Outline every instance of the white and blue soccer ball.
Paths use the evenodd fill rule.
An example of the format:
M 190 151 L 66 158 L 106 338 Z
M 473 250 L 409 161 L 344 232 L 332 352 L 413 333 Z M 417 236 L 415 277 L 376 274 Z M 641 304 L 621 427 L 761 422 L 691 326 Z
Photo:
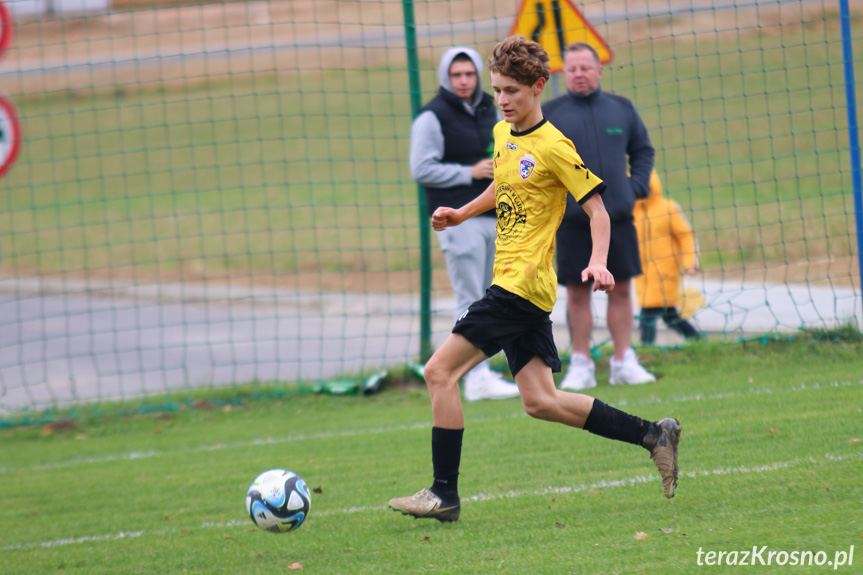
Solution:
M 311 503 L 310 491 L 305 481 L 294 472 L 282 469 L 273 469 L 264 472 L 257 477 L 247 490 L 246 507 L 251 520 L 261 529 L 275 533 L 282 533 L 294 530 L 300 527 L 308 516 Z

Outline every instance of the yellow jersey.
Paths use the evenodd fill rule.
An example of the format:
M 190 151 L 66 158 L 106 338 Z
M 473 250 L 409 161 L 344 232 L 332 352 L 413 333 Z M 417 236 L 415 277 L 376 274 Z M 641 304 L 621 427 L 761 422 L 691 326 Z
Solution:
M 512 132 L 509 123 L 502 121 L 494 127 L 494 175 L 497 234 L 493 284 L 524 298 L 540 308 L 549 312 L 553 309 L 557 295 L 557 277 L 553 265 L 556 232 L 564 216 L 568 191 L 581 204 L 591 196 L 604 190 L 603 181 L 585 167 L 572 142 L 548 121 L 544 120 L 526 132 Z

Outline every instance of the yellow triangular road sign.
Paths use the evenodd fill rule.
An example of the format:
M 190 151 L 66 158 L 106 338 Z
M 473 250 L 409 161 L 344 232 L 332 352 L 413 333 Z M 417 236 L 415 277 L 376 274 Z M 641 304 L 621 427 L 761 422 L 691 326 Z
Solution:
M 520 34 L 542 45 L 549 54 L 552 73 L 563 71 L 563 55 L 565 46 L 573 42 L 586 42 L 596 49 L 602 63 L 607 65 L 613 58 L 613 52 L 603 38 L 598 34 L 570 0 L 523 0 L 510 35 Z

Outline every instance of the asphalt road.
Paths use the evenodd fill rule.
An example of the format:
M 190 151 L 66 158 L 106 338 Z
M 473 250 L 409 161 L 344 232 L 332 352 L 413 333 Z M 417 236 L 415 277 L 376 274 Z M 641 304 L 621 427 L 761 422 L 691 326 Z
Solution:
M 0 412 L 97 399 L 126 398 L 192 387 L 221 386 L 250 381 L 319 381 L 415 362 L 419 348 L 419 298 L 354 293 L 336 294 L 295 293 L 178 285 L 107 285 L 64 282 L 59 284 L 9 278 L 0 281 Z M 738 282 L 698 282 L 688 284 L 705 293 L 706 307 L 695 317 L 700 329 L 736 338 L 771 331 L 794 331 L 801 327 L 834 327 L 851 319 L 862 327 L 861 296 L 851 289 L 790 285 L 749 285 Z M 434 344 L 439 346 L 451 328 L 453 301 L 445 297 L 433 301 Z M 563 351 L 569 346 L 563 292 L 552 315 L 558 347 Z M 604 294 L 595 294 L 596 344 L 606 341 Z M 657 343 L 677 343 L 680 337 L 660 326 Z

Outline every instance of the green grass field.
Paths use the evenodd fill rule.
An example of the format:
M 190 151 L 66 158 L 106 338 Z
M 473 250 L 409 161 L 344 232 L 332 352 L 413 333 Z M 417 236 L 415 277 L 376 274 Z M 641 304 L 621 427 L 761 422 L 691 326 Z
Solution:
M 417 383 L 392 387 L 370 398 L 299 395 L 245 402 L 232 408 L 79 418 L 72 429 L 45 434 L 39 425 L 0 430 L 0 571 L 16 575 L 54 573 L 284 573 L 297 562 L 309 573 L 471 573 L 608 574 L 730 572 L 739 568 L 698 566 L 698 551 L 740 551 L 767 546 L 767 552 L 824 551 L 830 561 L 854 545 L 853 565 L 840 566 L 838 572 L 859 573 L 863 562 L 863 414 L 863 343 L 831 343 L 801 341 L 697 346 L 679 350 L 645 351 L 641 358 L 661 377 L 655 385 L 618 388 L 600 384 L 595 396 L 644 418 L 679 417 L 684 429 L 680 450 L 681 479 L 676 499 L 664 500 L 658 478 L 645 450 L 528 418 L 517 400 L 466 404 L 467 425 L 460 488 L 463 499 L 462 519 L 454 524 L 412 520 L 385 509 L 388 498 L 410 493 L 430 483 L 430 408 L 425 390 Z M 310 518 L 296 533 L 273 535 L 256 529 L 244 512 L 245 489 L 257 473 L 274 466 L 295 469 L 315 488 Z M 757 566 L 758 573 L 827 573 L 833 566 L 783 567 Z M 599 381 L 607 379 L 607 359 L 599 363 Z

